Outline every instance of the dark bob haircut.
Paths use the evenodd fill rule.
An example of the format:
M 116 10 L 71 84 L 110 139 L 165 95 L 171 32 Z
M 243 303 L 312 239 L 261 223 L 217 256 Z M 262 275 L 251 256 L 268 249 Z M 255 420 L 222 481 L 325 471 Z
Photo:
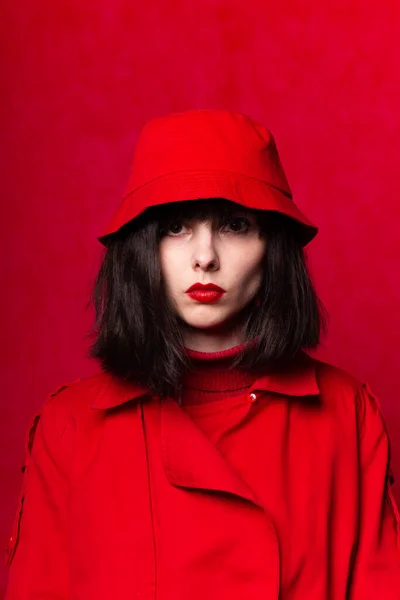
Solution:
M 193 365 L 185 352 L 179 317 L 172 310 L 165 293 L 161 272 L 158 247 L 165 225 L 173 219 L 197 219 L 210 222 L 217 227 L 235 213 L 249 210 L 225 199 L 211 199 L 172 203 L 148 209 L 109 240 L 100 270 L 97 276 L 91 299 L 95 308 L 96 322 L 91 333 L 94 339 L 89 356 L 99 360 L 103 370 L 122 380 L 135 382 L 161 398 L 169 396 L 179 400 L 183 371 Z M 245 341 L 253 341 L 236 358 L 232 367 L 244 369 L 256 375 L 283 368 L 288 368 L 300 352 L 317 347 L 326 328 L 326 312 L 314 289 L 308 270 L 297 223 L 289 218 L 276 212 L 251 211 L 256 217 L 261 236 L 266 236 L 267 242 L 262 281 L 257 304 L 253 301 L 242 311 L 241 321 L 244 325 Z

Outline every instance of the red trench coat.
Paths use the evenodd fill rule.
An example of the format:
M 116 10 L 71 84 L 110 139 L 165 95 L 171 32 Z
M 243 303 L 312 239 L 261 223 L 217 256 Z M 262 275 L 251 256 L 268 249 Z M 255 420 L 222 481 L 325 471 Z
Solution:
M 147 396 L 145 390 L 121 384 L 105 373 L 65 386 L 49 398 L 30 431 L 22 494 L 9 551 L 10 577 L 6 600 L 225 600 L 347 600 L 399 600 L 400 591 L 399 515 L 392 496 L 388 440 L 376 398 L 367 386 L 335 367 L 314 360 L 290 375 L 262 377 L 249 389 L 249 411 L 255 410 L 265 433 L 263 447 L 240 447 L 243 460 L 259 460 L 267 498 L 262 503 L 213 444 L 176 402 Z

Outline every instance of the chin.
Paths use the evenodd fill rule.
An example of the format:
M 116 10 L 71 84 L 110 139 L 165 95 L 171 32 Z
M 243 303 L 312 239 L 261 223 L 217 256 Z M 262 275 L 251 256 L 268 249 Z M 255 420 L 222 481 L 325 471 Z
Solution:
M 207 330 L 217 329 L 224 324 L 221 322 L 217 322 L 207 323 L 203 321 L 203 322 L 199 323 L 195 322 L 197 323 L 186 322 L 189 327 L 197 329 L 206 331 Z
M 227 314 L 216 316 L 206 315 L 201 316 L 199 315 L 195 318 L 183 315 L 181 315 L 181 319 L 183 320 L 186 325 L 192 328 L 204 330 L 217 329 L 227 324 L 234 315 Z

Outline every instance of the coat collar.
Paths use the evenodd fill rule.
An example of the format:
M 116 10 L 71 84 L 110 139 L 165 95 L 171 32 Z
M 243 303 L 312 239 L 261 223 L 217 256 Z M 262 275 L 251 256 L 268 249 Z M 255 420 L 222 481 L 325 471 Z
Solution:
M 157 414 L 161 418 L 156 420 L 160 427 L 160 443 L 162 465 L 166 476 L 170 484 L 176 487 L 226 493 L 242 498 L 264 509 L 263 504 L 256 494 L 238 473 L 234 467 L 184 410 L 171 398 L 149 402 L 142 402 L 138 399 L 151 396 L 147 389 L 131 384 L 124 383 L 109 375 L 103 373 L 97 381 L 96 390 L 92 390 L 93 401 L 91 407 L 97 409 L 108 409 L 123 405 L 129 401 L 138 400 L 138 408 L 143 415 L 151 419 L 151 415 Z M 316 375 L 316 362 L 308 357 L 288 372 L 265 375 L 255 380 L 248 391 L 266 391 L 286 396 L 297 397 L 315 396 L 320 393 Z M 248 402 L 243 405 L 241 418 L 245 418 L 248 411 L 252 410 L 253 402 Z
M 277 372 L 262 376 L 256 379 L 248 391 L 264 391 L 289 396 L 298 397 L 319 395 L 320 391 L 317 380 L 315 361 L 306 354 L 302 354 L 301 359 L 290 370 L 283 372 Z M 103 372 L 102 381 L 97 390 L 94 399 L 91 404 L 91 408 L 98 409 L 110 409 L 151 394 L 148 389 L 133 383 L 129 383 L 121 381 L 109 374 Z

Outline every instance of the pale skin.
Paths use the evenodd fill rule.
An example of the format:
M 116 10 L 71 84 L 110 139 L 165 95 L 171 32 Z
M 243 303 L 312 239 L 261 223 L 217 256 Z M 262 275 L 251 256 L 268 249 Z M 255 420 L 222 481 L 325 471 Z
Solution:
M 162 274 L 167 295 L 182 323 L 182 333 L 185 346 L 198 351 L 207 352 L 221 351 L 243 343 L 244 335 L 238 315 L 256 295 L 259 289 L 262 277 L 262 263 L 266 249 L 266 239 L 261 235 L 253 213 L 244 209 L 234 214 L 224 225 L 216 230 L 211 223 L 194 220 L 174 220 L 166 233 L 160 240 L 160 257 Z M 195 283 L 207 284 L 212 283 L 227 291 L 218 302 L 210 304 L 196 302 L 184 292 Z

